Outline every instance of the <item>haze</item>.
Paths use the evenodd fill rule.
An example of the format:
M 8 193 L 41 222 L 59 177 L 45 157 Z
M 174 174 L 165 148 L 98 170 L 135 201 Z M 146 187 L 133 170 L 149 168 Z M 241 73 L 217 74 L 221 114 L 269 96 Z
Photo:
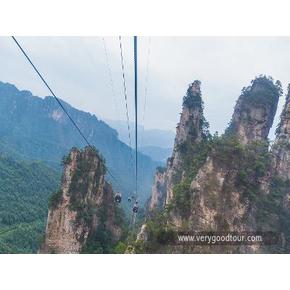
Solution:
M 146 111 L 144 120 L 144 101 L 149 37 L 138 37 L 139 83 L 139 122 L 147 129 L 162 129 L 174 131 L 178 121 L 183 97 L 189 84 L 196 79 L 202 80 L 202 93 L 205 105 L 205 114 L 210 124 L 210 128 L 212 132 L 218 131 L 222 133 L 231 117 L 234 105 L 243 87 L 249 85 L 252 78 L 260 74 L 265 74 L 281 81 L 285 92 L 290 79 L 290 37 L 151 37 L 148 77 Z M 94 113 L 99 119 L 125 120 L 125 107 L 123 91 L 119 44 L 118 37 L 105 37 L 103 42 L 102 37 L 19 37 L 18 40 L 43 74 L 57 95 L 77 108 Z M 43 97 L 49 95 L 49 93 L 10 37 L 0 37 L 0 80 L 14 84 L 20 89 L 30 90 L 35 95 Z M 128 94 L 130 121 L 133 121 L 133 37 L 123 37 L 123 44 Z M 274 125 L 269 138 L 273 139 L 273 134 L 285 97 L 280 98 L 279 108 Z M 109 63 L 112 74 L 113 88 L 110 81 L 104 47 L 104 41 L 107 48 Z

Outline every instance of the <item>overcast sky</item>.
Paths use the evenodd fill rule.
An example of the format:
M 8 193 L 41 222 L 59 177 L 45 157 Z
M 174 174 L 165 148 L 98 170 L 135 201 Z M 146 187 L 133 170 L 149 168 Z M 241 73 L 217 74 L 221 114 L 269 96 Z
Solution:
M 260 74 L 270 75 L 281 81 L 285 92 L 287 85 L 290 81 L 290 38 L 270 37 L 171 37 L 152 37 L 150 49 L 147 102 L 144 126 L 148 129 L 152 128 L 174 130 L 179 117 L 183 97 L 189 84 L 196 79 L 202 80 L 202 93 L 205 105 L 205 114 L 210 124 L 211 132 L 218 131 L 222 133 L 231 117 L 235 102 L 238 97 L 243 86 L 249 85 L 251 79 Z M 57 95 L 77 108 L 93 113 L 101 119 L 125 120 L 125 108 L 122 83 L 119 44 L 118 37 L 105 37 L 105 41 L 112 75 L 115 97 L 113 96 L 105 54 L 102 37 L 18 37 L 19 41 L 43 74 Z M 35 95 L 43 97 L 50 94 L 38 78 L 10 37 L 0 37 L 0 80 L 14 84 L 20 89 L 30 90 Z M 146 72 L 149 37 L 139 37 L 138 42 L 139 78 L 139 116 L 142 124 Z M 123 37 L 123 45 L 131 122 L 133 119 L 133 41 L 132 37 Z M 278 116 L 284 101 L 284 95 L 280 100 Z

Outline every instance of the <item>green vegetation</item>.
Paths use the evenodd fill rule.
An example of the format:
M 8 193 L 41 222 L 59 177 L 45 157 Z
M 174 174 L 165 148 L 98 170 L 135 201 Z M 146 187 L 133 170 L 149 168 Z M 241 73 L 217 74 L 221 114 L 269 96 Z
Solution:
M 209 155 L 215 163 L 222 167 L 230 168 L 232 172 L 236 172 L 235 185 L 242 193 L 243 198 L 255 201 L 260 195 L 260 179 L 264 177 L 268 172 L 270 164 L 271 157 L 268 150 L 269 146 L 268 142 L 264 141 L 257 141 L 253 142 L 248 145 L 242 145 L 235 136 L 225 135 L 221 137 L 215 135 L 204 140 L 195 146 L 189 144 L 183 147 L 182 155 L 183 165 L 183 178 L 181 182 L 177 182 L 173 188 L 174 196 L 168 209 L 173 209 L 179 213 L 182 218 L 186 219 L 191 212 L 192 194 L 190 190 L 190 184 L 206 160 Z M 209 183 L 205 185 L 208 189 L 210 200 L 208 200 L 208 206 L 215 207 L 218 202 L 215 197 L 210 195 L 211 187 L 215 188 L 214 184 Z
M 203 138 L 205 139 L 210 136 L 209 128 L 209 124 L 206 120 L 203 114 L 204 108 L 204 104 L 202 98 L 201 93 L 195 94 L 192 93 L 191 87 L 189 87 L 187 91 L 187 93 L 183 98 L 183 106 L 185 106 L 189 108 L 196 108 L 198 109 L 201 116 L 200 120 L 199 121 L 199 127 L 198 129 L 201 133 Z M 193 139 L 197 137 L 197 134 L 196 127 L 194 127 L 194 124 L 188 124 L 189 128 L 189 139 Z M 200 81 L 197 80 L 193 83 L 200 85 Z
M 52 169 L 39 162 L 33 162 L 17 161 L 8 157 L 0 156 L 0 253 L 29 253 L 36 252 L 39 246 L 38 241 L 39 237 L 43 235 L 45 228 L 45 223 L 47 215 L 47 209 L 48 199 L 51 192 L 55 191 L 58 186 L 60 178 L 58 173 Z
M 173 177 L 174 184 L 178 184 L 182 178 L 182 174 L 186 174 L 185 178 L 192 179 L 196 175 L 198 170 L 204 163 L 210 151 L 213 137 L 211 135 L 209 131 L 209 124 L 206 120 L 203 114 L 203 109 L 204 105 L 201 97 L 201 93 L 193 94 L 191 88 L 188 88 L 187 93 L 183 100 L 183 105 L 189 108 L 195 107 L 199 110 L 200 117 L 198 127 L 197 129 L 196 126 L 192 121 L 187 124 L 188 130 L 188 134 L 186 140 L 182 143 L 178 145 L 176 149 L 180 153 L 182 161 L 182 170 L 176 171 Z M 201 137 L 201 141 L 200 139 L 199 142 L 195 142 L 197 137 Z M 187 185 L 182 185 L 183 189 L 189 186 Z M 188 179 L 185 183 L 189 183 Z M 194 81 L 199 84 L 199 81 Z
M 104 161 L 95 148 L 94 147 L 93 152 L 90 146 L 90 150 L 85 153 L 86 149 L 80 152 L 77 156 L 77 163 L 76 161 L 77 166 L 72 177 L 72 178 L 69 190 L 71 197 L 71 210 L 78 210 L 82 205 L 78 203 L 81 202 L 82 198 L 87 194 L 87 190 L 90 183 L 96 180 L 97 182 L 93 187 L 97 189 L 99 185 L 99 181 L 101 176 L 106 174 L 106 169 Z M 91 171 L 94 169 L 94 176 L 90 176 Z M 87 158 L 84 158 L 84 154 L 89 154 L 88 155 Z M 96 164 L 98 164 L 98 168 L 95 167 Z
M 99 190 L 99 183 L 101 176 L 105 175 L 106 173 L 105 161 L 94 147 L 86 147 L 85 149 L 78 152 L 77 155 L 77 166 L 72 177 L 72 178 L 69 190 L 70 198 L 70 209 L 76 211 L 77 211 L 77 222 L 83 221 L 90 226 L 92 219 L 93 215 L 96 209 L 94 205 L 86 201 L 85 198 L 87 194 L 87 191 L 90 186 L 94 186 L 92 190 L 97 191 Z M 64 159 L 67 163 L 71 158 L 71 153 L 66 157 Z M 95 167 L 97 163 L 98 167 L 96 169 Z M 72 153 L 75 149 L 72 149 Z M 93 185 L 92 183 L 96 181 Z M 92 173 L 94 174 L 92 177 Z
M 203 102 L 201 97 L 201 93 L 193 95 L 191 88 L 190 86 L 187 91 L 187 93 L 183 98 L 183 105 L 188 107 L 189 108 L 195 107 L 199 107 L 202 113 L 203 107 Z M 201 82 L 197 80 L 192 84 L 199 86 L 200 86 Z
M 181 144 L 178 148 L 178 149 L 181 153 L 183 171 L 186 173 L 186 177 L 193 179 L 196 175 L 201 166 L 204 164 L 209 153 L 212 149 L 213 141 L 214 143 L 216 139 L 216 137 L 207 136 L 207 137 L 203 139 L 200 143 L 194 144 L 193 144 L 188 141 L 185 142 Z
M 0 235 L 0 254 L 9 254 L 7 253 L 13 254 L 20 253 L 18 254 L 29 253 L 36 253 L 38 250 L 43 238 L 44 234 L 45 226 L 43 220 L 38 220 L 28 223 L 18 223 L 13 226 L 1 226 Z
M 236 173 L 235 185 L 243 194 L 243 198 L 247 198 L 253 201 L 260 195 L 260 180 L 269 173 L 271 158 L 269 150 L 269 143 L 266 141 L 254 141 L 247 145 L 241 144 L 235 136 L 224 135 L 224 136 L 215 140 L 212 145 L 212 150 L 211 157 L 218 163 L 220 167 L 227 167 Z
M 226 168 L 233 178 L 233 184 L 228 184 L 223 190 L 230 194 L 233 187 L 241 193 L 241 197 L 244 203 L 247 199 L 253 209 L 254 207 L 258 230 L 272 228 L 284 233 L 286 241 L 290 242 L 290 211 L 284 207 L 286 195 L 290 193 L 290 180 L 282 180 L 274 176 L 270 177 L 271 159 L 271 154 L 269 151 L 269 143 L 266 141 L 254 141 L 247 145 L 241 144 L 235 136 L 225 135 L 221 137 L 215 136 L 205 141 L 199 152 L 193 150 L 183 151 L 184 165 L 185 163 L 183 178 L 182 182 L 176 183 L 173 189 L 174 196 L 170 204 L 165 208 L 163 212 L 156 213 L 147 223 L 148 237 L 148 241 L 144 243 L 140 241 L 136 245 L 137 252 L 141 252 L 151 253 L 170 250 L 170 240 L 174 235 L 174 230 L 169 227 L 171 214 L 178 214 L 183 220 L 185 228 L 187 220 L 192 210 L 191 207 L 193 195 L 190 188 L 190 183 L 196 175 L 198 170 L 204 163 L 207 156 L 211 156 L 214 164 L 218 164 L 218 168 Z M 212 193 L 216 187 L 212 179 L 208 183 L 204 184 L 207 194 L 205 202 L 209 208 L 217 208 L 220 201 Z M 215 218 L 220 227 L 227 230 L 229 225 L 221 213 Z M 268 195 L 261 190 L 261 180 L 270 180 L 270 186 Z M 284 252 L 284 248 L 279 249 L 274 250 Z M 162 243 L 167 246 L 161 248 Z
M 11 84 L 0 82 L 0 152 L 21 160 L 41 160 L 61 173 L 61 163 L 63 156 L 67 154 L 72 147 L 82 148 L 84 144 L 82 138 L 75 128 L 71 124 L 65 114 L 61 117 L 61 111 L 58 105 L 52 97 L 41 98 L 34 96 L 28 91 L 21 91 Z M 119 181 L 120 185 L 108 175 L 107 178 L 112 181 L 114 186 L 118 191 L 120 186 L 123 188 L 123 197 L 126 199 L 135 189 L 135 184 L 132 178 L 131 149 L 119 140 L 117 132 L 95 116 L 72 107 L 61 99 L 63 105 L 78 123 L 79 126 L 89 140 L 90 144 L 94 145 L 103 155 L 112 173 Z M 140 180 L 140 204 L 147 200 L 149 196 L 155 169 L 161 163 L 152 161 L 149 157 L 142 154 L 138 154 L 139 164 Z M 56 112 L 60 117 L 59 121 L 53 117 Z M 63 159 L 64 163 L 70 161 Z
M 62 200 L 62 194 L 63 194 L 62 190 L 57 190 L 59 191 L 56 191 L 50 196 L 48 204 L 49 208 L 53 209 L 57 208 L 57 207 Z
M 247 113 L 251 107 L 264 107 L 267 111 L 269 117 L 274 119 L 278 103 L 278 99 L 283 93 L 281 82 L 278 80 L 274 83 L 274 79 L 270 76 L 260 75 L 251 81 L 251 86 L 245 87 L 242 89 L 241 96 L 243 100 L 240 104 L 241 107 L 238 109 Z M 231 120 L 227 129 L 225 133 L 230 135 L 236 131 L 236 127 L 237 123 L 235 120 Z M 251 114 L 245 114 L 247 119 L 246 121 L 250 124 L 252 121 Z
M 155 253 L 160 252 L 161 247 L 164 250 L 161 252 L 167 252 L 170 248 L 177 238 L 177 234 L 173 227 L 168 224 L 168 211 L 167 209 L 161 213 L 155 213 L 146 224 L 146 231 L 148 235 L 148 241 L 144 243 L 143 241 L 137 241 L 134 245 L 136 253 Z
M 82 253 L 106 254 L 119 253 L 124 253 L 126 248 L 125 242 L 127 233 L 125 217 L 124 210 L 114 205 L 114 209 L 108 208 L 108 205 L 104 205 L 98 209 L 97 215 L 99 224 L 96 231 L 94 233 L 90 234 L 83 249 Z M 113 239 L 113 234 L 107 226 L 107 223 L 109 219 L 109 211 L 113 210 L 115 211 L 115 215 L 114 224 L 122 229 L 123 234 L 120 240 L 116 243 Z
M 68 155 L 64 155 L 62 159 L 62 163 L 61 163 L 63 167 L 67 165 L 71 162 L 71 158 L 70 154 L 66 154 Z M 74 150 L 77 148 L 74 147 L 70 150 Z
M 260 187 L 260 180 L 264 177 L 269 173 L 271 158 L 270 154 L 268 150 L 268 144 L 265 142 L 258 142 L 258 141 L 250 144 L 244 148 L 239 161 L 240 167 L 239 165 L 238 172 L 236 182 L 237 188 L 242 189 L 244 198 L 248 198 L 253 201 L 255 201 L 259 195 L 261 190 Z
M 174 177 L 175 185 L 173 189 L 174 195 L 173 199 L 169 205 L 169 209 L 175 209 L 181 216 L 181 217 L 185 218 L 189 215 L 191 207 L 191 198 L 192 194 L 190 191 L 190 184 L 198 172 L 198 170 L 202 167 L 206 160 L 206 159 L 212 150 L 214 145 L 217 141 L 219 139 L 217 135 L 212 136 L 207 134 L 200 143 L 192 144 L 189 140 L 181 144 L 178 149 L 181 153 L 182 163 L 182 172 L 176 172 Z M 183 172 L 183 177 L 181 181 L 181 175 Z
M 126 250 L 127 246 L 124 242 L 120 241 L 120 243 L 119 241 L 115 247 L 114 246 L 113 253 L 116 254 L 124 254 Z
M 172 203 L 172 208 L 177 209 L 180 214 L 183 218 L 185 218 L 190 214 L 191 204 L 190 183 L 189 179 L 186 179 L 186 181 L 183 181 L 174 186 L 174 197 Z
M 283 93 L 281 82 L 278 80 L 274 83 L 273 77 L 264 75 L 260 75 L 253 80 L 251 82 L 251 86 L 245 87 L 242 90 L 242 94 L 247 100 L 247 104 L 252 105 L 268 105 L 270 106 L 276 103 L 278 97 L 282 95 Z M 255 86 L 259 86 L 259 90 L 258 88 L 254 93 L 252 89 L 256 87 Z
M 249 200 L 252 206 L 256 208 L 257 212 L 257 223 L 260 228 L 268 227 L 278 219 L 281 226 L 280 231 L 285 232 L 285 238 L 290 242 L 290 212 L 283 207 L 283 200 L 290 189 L 290 180 L 284 180 L 272 175 L 270 182 L 270 191 L 267 195 L 261 191 L 261 180 L 270 178 L 271 154 L 269 151 L 269 143 L 266 141 L 254 141 L 247 145 L 241 144 L 235 136 L 225 135 L 221 137 L 215 137 L 208 141 L 206 150 L 210 155 L 214 162 L 220 167 L 229 168 L 235 175 L 234 185 L 241 193 L 242 199 Z M 192 166 L 187 168 L 189 174 L 182 182 L 178 183 L 174 186 L 174 198 L 169 206 L 169 210 L 174 210 L 178 212 L 182 218 L 186 219 L 190 212 L 191 201 L 192 195 L 190 191 L 190 182 L 194 176 L 192 173 L 197 173 L 195 164 L 203 164 L 195 162 L 200 158 L 199 153 L 192 157 Z M 210 195 L 211 189 L 208 190 L 210 201 L 209 206 L 216 207 L 218 202 L 215 197 Z M 220 223 L 223 223 L 222 227 L 226 229 L 227 225 L 221 216 L 219 216 Z M 210 182 L 204 186 L 211 187 Z M 276 229 L 278 224 L 273 225 Z

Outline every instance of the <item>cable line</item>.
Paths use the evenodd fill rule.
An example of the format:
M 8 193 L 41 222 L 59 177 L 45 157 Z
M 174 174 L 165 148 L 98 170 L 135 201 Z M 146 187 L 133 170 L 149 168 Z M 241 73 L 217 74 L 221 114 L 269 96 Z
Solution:
M 50 87 L 41 74 L 35 66 L 29 57 L 21 46 L 18 42 L 14 36 L 12 36 L 12 38 L 18 47 L 24 55 L 31 65 L 40 78 L 53 96 L 65 113 L 78 131 L 80 135 L 81 135 L 85 142 L 88 146 L 91 146 L 87 139 L 82 132 L 78 126 L 69 114 L 58 98 L 54 93 Z
M 106 63 L 107 65 L 109 78 L 109 82 L 111 87 L 112 94 L 114 106 L 115 106 L 115 110 L 116 116 L 119 115 L 118 105 L 117 104 L 117 100 L 116 96 L 114 83 L 112 73 L 112 71 L 109 59 L 107 47 L 104 36 L 103 38 L 102 36 L 102 41 L 105 54 Z
M 130 121 L 128 107 L 127 87 L 126 85 L 125 70 L 123 53 L 122 40 L 120 35 L 119 37 L 119 44 L 121 60 L 122 75 L 123 83 L 123 88 L 125 101 L 126 113 L 127 125 L 129 141 L 131 156 L 132 161 L 133 161 L 132 150 L 131 134 L 130 125 Z
M 136 215 L 138 211 L 138 176 L 137 178 L 138 170 L 138 132 L 137 128 L 138 122 L 138 90 L 137 83 L 138 85 L 137 78 L 137 36 L 134 36 L 134 91 L 135 113 L 135 192 L 135 202 L 132 208 L 132 211 L 129 226 L 127 241 L 127 249 L 129 245 L 129 242 L 130 234 L 134 232 L 134 228 L 136 219 Z
M 65 108 L 62 104 L 60 100 L 55 94 L 50 87 L 42 75 L 33 63 L 27 54 L 19 43 L 13 35 L 12 38 L 25 57 L 31 65 L 42 81 L 48 89 L 55 99 L 67 116 L 72 123 L 78 131 L 81 136 L 84 140 L 86 144 L 90 147 L 92 147 L 91 145 L 78 126 Z M 121 189 L 122 187 L 120 184 L 111 172 L 107 166 L 107 171 L 112 178 Z
M 143 145 L 144 136 L 145 126 L 146 108 L 147 104 L 148 84 L 149 80 L 149 70 L 151 51 L 151 37 L 149 37 L 148 42 L 147 58 L 146 69 L 145 82 L 144 97 L 143 114 L 142 125 L 143 125 L 141 137 L 141 142 L 139 143 L 143 144 L 140 146 L 144 146 Z
M 135 106 L 135 171 L 136 177 L 135 175 L 136 181 L 135 179 L 136 193 L 136 199 L 137 201 L 138 191 L 138 127 L 137 129 L 138 121 L 138 94 L 137 79 L 138 81 L 137 74 L 137 65 L 138 61 L 137 56 L 137 36 L 134 36 L 134 86 Z

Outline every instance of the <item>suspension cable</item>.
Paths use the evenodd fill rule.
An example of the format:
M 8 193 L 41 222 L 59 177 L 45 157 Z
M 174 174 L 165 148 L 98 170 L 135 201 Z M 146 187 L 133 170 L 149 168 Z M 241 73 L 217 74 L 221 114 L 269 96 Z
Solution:
M 138 92 L 137 83 L 138 85 L 137 78 L 137 36 L 134 36 L 134 91 L 135 111 L 135 192 L 135 202 L 136 202 L 133 206 L 129 225 L 127 241 L 127 249 L 129 245 L 129 242 L 130 234 L 134 232 L 136 217 L 136 215 L 133 210 L 135 205 L 138 201 L 138 176 L 137 178 L 138 170 L 138 137 L 137 133 L 138 133 L 137 127 L 138 123 Z
M 130 151 L 131 155 L 131 159 L 133 162 L 132 147 L 131 136 L 130 121 L 128 107 L 127 87 L 126 84 L 125 71 L 124 58 L 123 54 L 122 39 L 120 35 L 119 38 L 119 43 L 121 62 L 122 74 L 123 84 L 123 88 L 125 101 L 126 113 L 127 125 L 129 141 Z
M 144 97 L 143 114 L 142 125 L 143 125 L 141 137 L 141 142 L 139 143 L 143 144 L 140 146 L 144 146 L 143 145 L 145 126 L 145 119 L 146 115 L 147 99 L 148 90 L 149 74 L 149 70 L 151 51 L 151 37 L 149 37 L 148 42 L 147 58 L 146 69 L 145 82 Z
M 119 117 L 119 112 L 118 108 L 116 95 L 115 90 L 114 82 L 113 79 L 111 66 L 110 64 L 108 52 L 106 42 L 104 37 L 102 37 L 102 41 L 104 50 L 107 67 L 108 71 L 109 81 L 111 87 L 113 102 L 114 103 L 116 116 L 118 115 Z
M 136 176 L 135 177 L 136 195 L 136 199 L 137 201 L 138 191 L 138 127 L 137 129 L 138 121 L 138 90 L 137 83 L 138 85 L 137 70 L 137 61 L 138 63 L 137 54 L 137 36 L 134 36 L 134 83 L 135 103 L 135 172 Z
M 82 132 L 78 126 L 69 114 L 65 108 L 62 104 L 60 100 L 54 93 L 50 87 L 41 74 L 35 66 L 29 57 L 21 46 L 18 42 L 14 36 L 12 36 L 12 38 L 18 47 L 24 55 L 31 65 L 40 78 L 53 96 L 62 109 L 68 117 L 72 123 L 78 131 L 80 135 L 81 135 L 85 142 L 88 146 L 91 146 L 87 139 Z
M 90 147 L 92 147 L 91 145 L 81 130 L 73 119 L 63 105 L 60 100 L 55 94 L 42 75 L 33 63 L 32 61 L 19 43 L 13 35 L 12 38 L 25 57 L 38 75 L 42 81 L 48 89 L 55 99 L 61 108 L 65 113 L 74 126 L 78 131 L 81 136 L 84 140 L 86 144 Z M 107 171 L 112 178 L 121 189 L 122 187 L 121 185 L 111 172 L 107 166 Z

